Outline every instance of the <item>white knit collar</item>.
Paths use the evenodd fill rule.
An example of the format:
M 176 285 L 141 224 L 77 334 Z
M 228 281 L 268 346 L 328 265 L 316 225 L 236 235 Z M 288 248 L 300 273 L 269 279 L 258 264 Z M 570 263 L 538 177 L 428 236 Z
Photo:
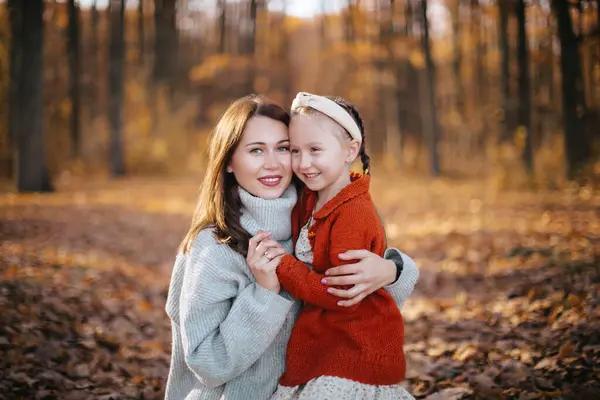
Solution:
M 242 227 L 253 236 L 259 230 L 270 232 L 274 240 L 281 241 L 290 239 L 292 234 L 291 223 L 291 212 L 297 200 L 297 190 L 292 183 L 279 198 L 271 200 L 262 199 L 251 194 L 240 187 L 239 193 L 243 208 L 242 214 L 240 220 Z

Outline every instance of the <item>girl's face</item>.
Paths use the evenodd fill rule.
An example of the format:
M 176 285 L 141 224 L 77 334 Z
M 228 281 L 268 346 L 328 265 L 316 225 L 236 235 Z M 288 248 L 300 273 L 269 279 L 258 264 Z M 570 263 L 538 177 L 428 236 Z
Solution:
M 248 120 L 242 139 L 235 150 L 227 167 L 227 172 L 233 173 L 239 185 L 248 192 L 255 196 L 268 200 L 280 197 L 291 182 L 292 177 L 288 130 L 284 123 L 262 116 L 255 116 Z
M 350 140 L 337 124 L 327 117 L 318 115 L 297 115 L 292 118 L 289 129 L 290 145 L 292 156 L 292 168 L 294 172 L 306 185 L 310 190 L 319 191 L 328 187 L 347 176 L 349 168 L 348 164 L 356 158 L 360 144 L 354 140 Z

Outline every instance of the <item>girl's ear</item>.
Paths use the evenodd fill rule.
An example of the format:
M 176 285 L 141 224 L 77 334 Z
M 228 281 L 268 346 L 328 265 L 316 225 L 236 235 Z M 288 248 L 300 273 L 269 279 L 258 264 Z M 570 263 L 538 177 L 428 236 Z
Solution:
M 350 141 L 350 142 L 347 149 L 347 158 L 346 163 L 350 163 L 354 161 L 358 155 L 360 150 L 361 142 L 355 139 L 354 139 Z
M 232 173 L 233 171 L 232 166 L 231 168 L 231 164 L 228 164 L 226 168 L 226 170 L 228 173 Z

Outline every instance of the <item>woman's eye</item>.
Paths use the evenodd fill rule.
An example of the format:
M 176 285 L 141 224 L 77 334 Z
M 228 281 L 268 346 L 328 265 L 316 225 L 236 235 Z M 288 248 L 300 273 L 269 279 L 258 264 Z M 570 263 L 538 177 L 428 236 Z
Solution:
M 262 149 L 258 148 L 253 148 L 255 149 L 251 149 L 250 152 L 251 153 L 256 154 L 260 154 L 262 151 Z
M 278 150 L 282 152 L 286 152 L 290 150 L 291 149 L 287 146 L 281 146 L 283 147 L 279 147 Z
M 291 153 L 293 154 L 297 154 L 299 152 L 298 149 L 291 149 Z
M 313 152 L 318 152 L 322 149 L 316 147 L 312 147 L 311 149 L 310 147 L 310 151 Z

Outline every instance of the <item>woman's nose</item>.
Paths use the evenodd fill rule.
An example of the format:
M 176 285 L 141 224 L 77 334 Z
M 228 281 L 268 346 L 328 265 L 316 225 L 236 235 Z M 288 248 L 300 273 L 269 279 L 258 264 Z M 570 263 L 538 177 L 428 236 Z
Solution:
M 279 160 L 275 152 L 266 152 L 265 155 L 264 163 L 264 167 L 270 169 L 274 168 L 278 168 L 280 164 Z

